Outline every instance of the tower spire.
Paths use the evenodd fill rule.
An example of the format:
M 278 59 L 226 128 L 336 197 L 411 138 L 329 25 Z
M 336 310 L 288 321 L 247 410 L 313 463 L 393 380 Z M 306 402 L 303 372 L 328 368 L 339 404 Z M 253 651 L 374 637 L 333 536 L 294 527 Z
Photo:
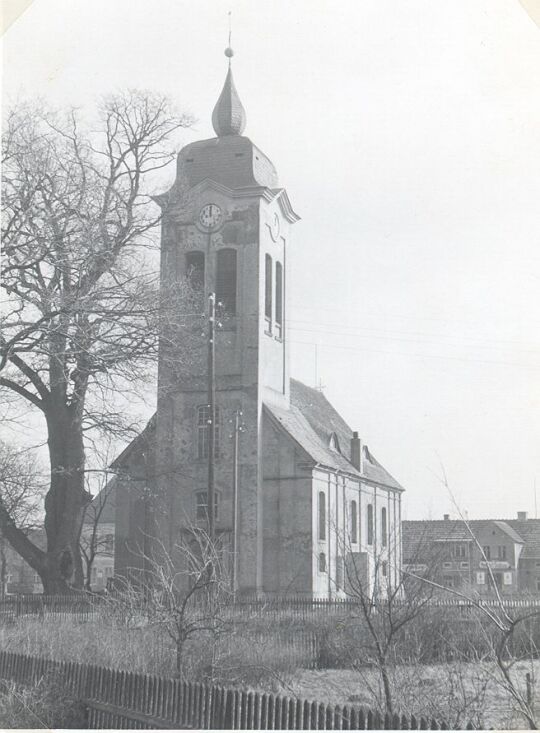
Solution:
M 222 91 L 212 113 L 212 123 L 215 131 L 218 137 L 233 135 L 242 135 L 246 124 L 246 114 L 234 84 L 232 73 L 231 62 L 234 52 L 230 45 L 231 39 L 231 14 L 229 11 L 229 45 L 224 52 L 229 61 L 229 66 L 228 71 Z

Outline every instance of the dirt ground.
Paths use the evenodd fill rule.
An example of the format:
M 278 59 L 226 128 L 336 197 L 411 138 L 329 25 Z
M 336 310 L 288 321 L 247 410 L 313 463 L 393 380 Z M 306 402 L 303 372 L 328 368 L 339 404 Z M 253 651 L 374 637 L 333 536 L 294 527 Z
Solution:
M 502 729 L 519 729 L 528 728 L 527 722 L 518 712 L 510 694 L 503 688 L 497 668 L 490 665 L 473 664 L 403 667 L 392 674 L 393 687 L 401 693 L 396 695 L 395 709 L 409 714 L 422 715 L 446 721 L 450 727 L 465 728 L 468 722 L 472 722 L 476 727 Z M 298 670 L 294 677 L 281 684 L 283 693 L 328 703 L 364 705 L 371 708 L 377 700 L 382 701 L 382 691 L 376 671 L 368 668 L 357 671 L 345 670 Z M 536 707 L 540 712 L 540 662 L 535 662 L 534 667 L 531 663 L 516 665 L 513 675 L 521 690 L 525 692 L 525 675 L 528 671 L 534 680 L 535 673 L 538 681 L 535 697 Z

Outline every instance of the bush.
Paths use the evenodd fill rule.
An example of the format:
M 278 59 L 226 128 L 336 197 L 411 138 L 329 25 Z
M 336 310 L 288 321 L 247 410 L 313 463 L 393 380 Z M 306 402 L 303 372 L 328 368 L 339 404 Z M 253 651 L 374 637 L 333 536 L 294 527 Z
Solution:
M 4 729 L 17 728 L 37 729 L 64 728 L 87 728 L 87 718 L 84 706 L 79 702 L 69 697 L 65 692 L 59 679 L 50 676 L 43 678 L 34 688 L 27 688 L 12 682 L 0 681 L 0 727 Z

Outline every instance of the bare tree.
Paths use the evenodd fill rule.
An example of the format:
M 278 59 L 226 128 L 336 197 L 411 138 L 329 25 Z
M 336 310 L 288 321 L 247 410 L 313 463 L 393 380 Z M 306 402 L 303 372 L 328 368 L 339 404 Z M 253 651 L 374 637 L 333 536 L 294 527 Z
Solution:
M 4 441 L 0 441 L 0 504 L 11 518 L 16 528 L 25 534 L 38 526 L 40 518 L 40 510 L 45 489 L 45 478 L 32 452 L 17 449 Z M 0 593 L 4 595 L 6 584 L 6 570 L 7 564 L 5 540 L 4 532 L 0 531 Z
M 191 526 L 183 530 L 182 535 L 171 552 L 159 539 L 151 538 L 152 553 L 144 557 L 144 571 L 136 570 L 130 578 L 118 579 L 116 592 L 111 600 L 111 604 L 120 610 L 125 606 L 132 617 L 134 607 L 143 610 L 147 623 L 155 626 L 165 632 L 174 644 L 176 673 L 180 676 L 184 675 L 185 649 L 188 642 L 197 638 L 199 644 L 204 637 L 208 637 L 213 645 L 217 635 L 224 633 L 228 627 L 225 619 L 224 608 L 232 597 L 228 570 L 229 558 L 220 538 L 211 539 L 206 529 L 196 526 Z
M 372 558 L 363 557 L 351 540 L 350 534 L 342 531 L 339 542 L 344 570 L 341 586 L 345 596 L 355 602 L 348 622 L 358 643 L 349 648 L 351 667 L 360 673 L 367 666 L 376 670 L 380 680 L 382 692 L 381 710 L 384 714 L 393 715 L 396 711 L 395 691 L 392 680 L 392 669 L 409 661 L 404 650 L 403 637 L 407 627 L 419 618 L 430 601 L 431 593 L 420 592 L 423 588 L 420 582 L 405 584 L 405 577 L 399 568 L 395 567 L 393 558 L 398 556 L 396 546 L 400 539 L 399 531 L 394 532 L 383 547 L 373 548 Z M 371 690 L 375 699 L 379 697 L 376 690 Z
M 104 513 L 111 508 L 116 482 L 114 478 L 107 482 L 107 473 L 105 473 L 105 483 L 97 495 L 85 508 L 83 520 L 83 529 L 80 536 L 79 545 L 84 566 L 85 587 L 86 591 L 92 591 L 92 577 L 95 560 L 98 555 L 114 556 L 114 533 L 103 531 L 103 523 Z
M 441 482 L 447 491 L 462 522 L 483 560 L 493 593 L 489 599 L 482 598 L 471 589 L 460 589 L 446 586 L 432 576 L 421 576 L 408 572 L 409 579 L 459 600 L 475 613 L 471 618 L 476 628 L 475 661 L 490 665 L 494 671 L 491 675 L 492 680 L 505 694 L 512 703 L 517 714 L 526 722 L 530 729 L 538 729 L 539 718 L 536 711 L 533 691 L 534 683 L 534 660 L 538 658 L 540 650 L 540 611 L 536 605 L 524 603 L 516 605 L 504 599 L 496 582 L 490 561 L 474 532 L 473 527 L 458 505 L 450 488 L 443 466 Z M 528 666 L 528 672 L 524 672 L 524 664 Z
M 7 303 L 0 340 L 0 386 L 40 414 L 46 429 L 51 479 L 45 499 L 46 550 L 41 550 L 16 526 L 8 510 L 0 504 L 0 527 L 12 546 L 40 575 L 46 593 L 66 592 L 70 586 L 82 586 L 82 565 L 78 546 L 84 507 L 91 500 L 85 487 L 85 450 L 88 431 L 122 428 L 114 409 L 108 410 L 113 389 L 126 389 L 155 363 L 160 313 L 155 268 L 144 252 L 151 245 L 161 213 L 150 200 L 156 174 L 173 159 L 170 140 L 175 131 L 192 123 L 189 117 L 175 115 L 164 98 L 134 91 L 106 98 L 99 110 L 99 132 L 84 132 L 76 112 L 63 116 L 25 104 L 8 113 L 3 141 L 3 174 L 2 197 L 4 260 L 2 286 Z

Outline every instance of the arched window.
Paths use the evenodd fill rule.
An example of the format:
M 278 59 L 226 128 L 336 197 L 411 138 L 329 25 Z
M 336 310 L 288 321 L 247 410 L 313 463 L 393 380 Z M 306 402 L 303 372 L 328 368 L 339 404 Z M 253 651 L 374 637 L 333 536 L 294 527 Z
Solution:
M 237 253 L 235 249 L 226 248 L 218 250 L 217 255 L 216 282 L 216 299 L 218 304 L 222 304 L 223 308 L 229 315 L 236 315 L 237 289 Z
M 350 525 L 351 543 L 358 543 L 358 533 L 357 510 L 357 502 L 353 499 L 350 504 Z
M 367 506 L 367 545 L 373 545 L 373 507 L 370 503 Z
M 271 331 L 272 313 L 272 259 L 270 255 L 266 253 L 265 260 L 265 317 L 270 326 L 269 330 Z
M 186 276 L 194 289 L 204 289 L 205 267 L 205 256 L 203 252 L 199 251 L 186 252 L 185 258 L 186 268 Z
M 326 563 L 326 556 L 324 552 L 321 552 L 318 557 L 318 571 L 321 573 L 325 573 L 327 568 Z
M 278 337 L 282 337 L 283 317 L 283 270 L 281 262 L 276 262 L 276 272 L 275 295 L 275 313 L 276 333 Z
M 197 408 L 197 454 L 199 459 L 208 458 L 209 444 L 210 412 L 209 405 L 202 405 Z M 214 445 L 214 453 L 215 457 L 219 457 L 220 449 L 219 443 L 220 433 L 219 426 L 220 414 L 219 407 L 215 405 L 215 422 Z
M 384 506 L 381 511 L 381 536 L 382 546 L 387 547 L 387 510 Z
M 326 540 L 326 500 L 325 493 L 321 491 L 318 496 L 318 538 L 323 541 Z

